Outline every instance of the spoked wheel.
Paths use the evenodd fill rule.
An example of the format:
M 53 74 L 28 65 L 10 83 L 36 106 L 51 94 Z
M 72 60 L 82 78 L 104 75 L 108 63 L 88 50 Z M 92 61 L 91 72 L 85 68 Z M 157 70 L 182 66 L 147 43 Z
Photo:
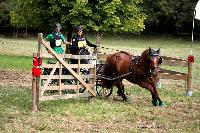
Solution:
M 97 78 L 96 81 L 96 91 L 99 96 L 105 98 L 105 97 L 109 97 L 112 93 L 113 92 L 113 88 L 108 89 L 104 87 L 102 87 L 103 83 L 102 79 Z
M 104 88 L 97 86 L 96 90 L 98 95 L 101 97 L 106 98 L 104 97 L 109 97 L 112 93 L 113 92 L 113 88 L 107 89 L 108 88 Z
M 96 80 L 96 91 L 99 96 L 103 98 L 109 97 L 112 93 L 113 92 L 113 88 L 109 88 L 109 89 L 101 87 L 103 83 L 102 75 L 103 73 L 104 67 L 104 63 L 102 62 L 98 62 L 96 70 L 97 79 Z

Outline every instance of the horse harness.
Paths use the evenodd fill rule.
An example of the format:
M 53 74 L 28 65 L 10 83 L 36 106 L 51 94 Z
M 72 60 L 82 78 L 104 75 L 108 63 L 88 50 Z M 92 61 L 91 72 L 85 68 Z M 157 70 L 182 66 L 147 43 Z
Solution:
M 140 70 L 139 69 L 135 70 L 133 67 L 134 64 L 138 66 L 139 62 L 140 62 L 141 56 L 131 56 L 130 60 L 131 59 L 129 66 L 129 72 L 119 76 L 115 76 L 118 74 L 113 74 L 116 75 L 111 77 L 99 76 L 97 74 L 97 78 L 100 78 L 112 81 L 125 77 L 131 75 L 131 76 L 135 81 L 136 83 L 138 79 L 145 79 L 149 77 L 149 75 L 152 79 L 153 76 L 157 76 L 153 74 L 155 73 L 150 72 L 150 71 L 149 69 L 148 73 L 143 75 L 144 74 L 137 76 L 136 72 Z M 138 67 L 142 67 L 144 66 L 140 66 Z M 124 52 L 124 53 L 128 54 L 125 52 Z M 117 58 L 116 59 L 117 61 Z
M 141 57 L 142 56 L 134 56 L 134 58 L 133 56 L 129 65 L 129 72 L 132 72 L 131 75 L 132 78 L 137 82 L 138 79 L 145 79 L 149 77 L 150 76 L 151 78 L 156 75 L 152 75 L 154 74 L 150 72 L 150 69 L 147 74 L 142 74 L 138 76 L 136 73 L 136 72 L 140 70 L 138 68 L 137 70 L 133 68 L 134 63 L 136 66 L 137 64 L 137 67 L 135 68 L 142 67 L 144 70 L 144 67 L 142 66 L 138 66 L 139 64 Z

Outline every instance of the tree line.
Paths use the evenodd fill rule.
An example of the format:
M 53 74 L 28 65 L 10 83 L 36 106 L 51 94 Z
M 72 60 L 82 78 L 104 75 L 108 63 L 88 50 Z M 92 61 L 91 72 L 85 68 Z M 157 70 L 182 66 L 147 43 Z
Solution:
M 197 0 L 1 0 L 0 5 L 0 29 L 15 29 L 17 34 L 18 29 L 24 29 L 27 34 L 27 30 L 34 31 L 43 32 L 47 32 L 51 31 L 55 22 L 60 22 L 62 25 L 64 30 L 68 31 L 72 30 L 74 26 L 80 25 L 89 32 L 100 33 L 144 33 L 142 32 L 151 33 L 170 33 L 191 32 L 192 28 L 192 22 L 194 14 L 194 11 Z M 197 26 L 199 27 L 199 22 L 197 22 Z

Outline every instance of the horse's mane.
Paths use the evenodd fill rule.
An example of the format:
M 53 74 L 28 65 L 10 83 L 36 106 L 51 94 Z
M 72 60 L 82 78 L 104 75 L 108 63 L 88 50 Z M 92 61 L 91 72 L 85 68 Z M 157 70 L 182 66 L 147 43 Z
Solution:
M 149 49 L 147 49 L 143 51 L 141 55 L 142 58 L 147 55 L 147 54 L 149 51 Z
M 129 55 L 131 54 L 125 51 L 121 51 L 119 52 L 123 53 L 127 55 Z

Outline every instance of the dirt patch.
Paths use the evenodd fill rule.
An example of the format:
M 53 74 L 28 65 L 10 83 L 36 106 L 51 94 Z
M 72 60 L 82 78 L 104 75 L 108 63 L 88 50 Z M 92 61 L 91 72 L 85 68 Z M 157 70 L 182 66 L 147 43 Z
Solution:
M 31 86 L 31 83 L 32 77 L 31 73 L 24 72 L 20 71 L 15 71 L 9 70 L 11 71 L 5 70 L 0 70 L 0 85 L 4 86 L 5 85 L 21 86 Z

